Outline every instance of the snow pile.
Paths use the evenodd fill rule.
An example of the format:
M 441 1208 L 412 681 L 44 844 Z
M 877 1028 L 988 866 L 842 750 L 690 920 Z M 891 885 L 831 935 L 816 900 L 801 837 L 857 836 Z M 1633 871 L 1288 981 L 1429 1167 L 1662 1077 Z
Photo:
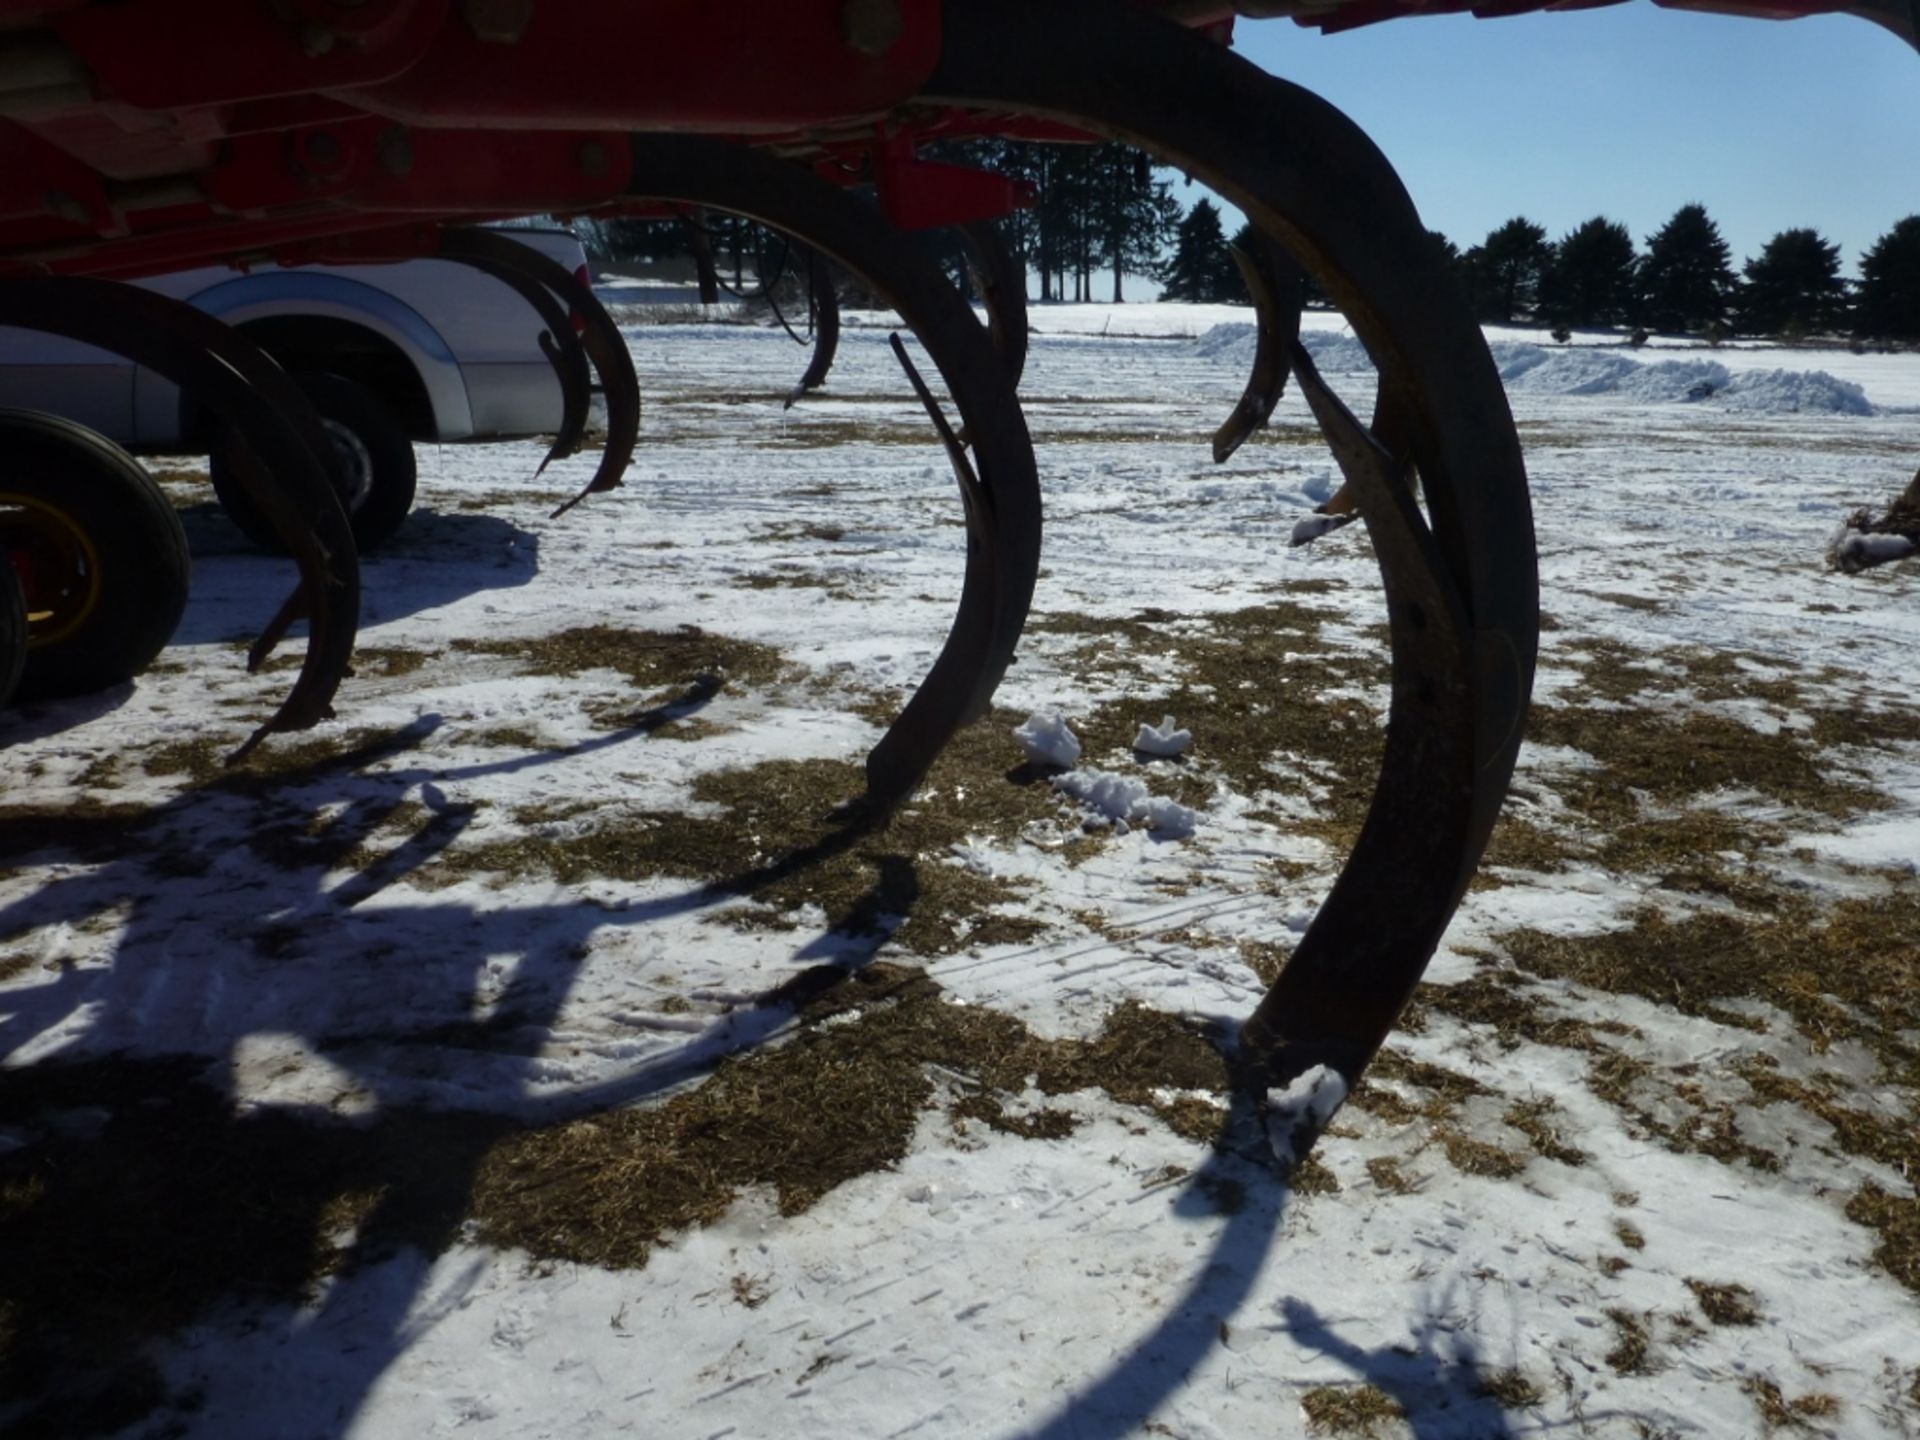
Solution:
M 1082 747 L 1079 740 L 1067 726 L 1061 714 L 1055 710 L 1032 713 L 1024 723 L 1012 730 L 1013 737 L 1021 744 L 1028 763 L 1070 769 L 1079 759 Z
M 1841 414 L 1867 417 L 1878 413 L 1859 384 L 1837 378 L 1824 371 L 1775 370 L 1746 372 L 1736 376 L 1723 399 L 1730 409 L 1776 414 Z
M 1497 342 L 1491 347 L 1500 376 L 1510 393 L 1544 396 L 1615 396 L 1638 403 L 1696 403 L 1710 399 L 1736 411 L 1772 414 L 1828 414 L 1870 416 L 1877 412 L 1860 386 L 1822 371 L 1769 370 L 1734 373 L 1718 361 L 1707 359 L 1640 361 L 1618 350 L 1578 348 L 1553 349 L 1523 342 Z
M 1122 833 L 1132 825 L 1143 825 L 1160 835 L 1171 838 L 1191 835 L 1198 824 L 1198 813 L 1167 798 L 1153 796 L 1144 781 L 1107 771 L 1074 771 L 1052 778 L 1053 788 L 1077 800 L 1113 822 Z
M 1192 745 L 1192 735 L 1189 730 L 1177 728 L 1173 715 L 1164 715 L 1159 728 L 1142 721 L 1133 746 L 1135 752 L 1162 757 L 1174 757 L 1182 754 Z
M 1213 326 L 1194 342 L 1195 352 L 1205 358 L 1230 365 L 1244 359 L 1250 362 L 1256 350 L 1258 333 L 1256 325 L 1249 323 L 1225 323 Z
M 1281 1091 L 1269 1091 L 1266 1104 L 1266 1121 L 1268 1136 L 1276 1157 L 1283 1166 L 1290 1166 L 1303 1157 L 1346 1098 L 1348 1089 L 1344 1078 L 1330 1066 L 1316 1065 L 1305 1071 Z
M 1329 374 L 1370 374 L 1374 368 L 1364 345 L 1351 333 L 1338 330 L 1305 330 L 1300 337 L 1301 343 L 1320 371 Z M 1227 323 L 1214 326 L 1194 342 L 1194 350 L 1204 358 L 1229 367 L 1251 367 L 1258 348 L 1258 326 L 1246 323 Z
M 1877 412 L 1861 386 L 1823 371 L 1772 370 L 1733 373 L 1720 361 L 1705 358 L 1644 362 L 1620 347 L 1548 347 L 1526 341 L 1493 341 L 1490 348 L 1503 383 L 1511 393 L 1560 397 L 1610 396 L 1648 404 L 1716 402 L 1729 409 L 1749 413 L 1872 416 Z M 1329 374 L 1365 374 L 1373 368 L 1364 346 L 1352 334 L 1329 329 L 1304 332 L 1301 342 L 1321 370 Z M 1257 328 L 1246 323 L 1217 325 L 1194 343 L 1198 354 L 1219 364 L 1250 367 L 1257 349 Z

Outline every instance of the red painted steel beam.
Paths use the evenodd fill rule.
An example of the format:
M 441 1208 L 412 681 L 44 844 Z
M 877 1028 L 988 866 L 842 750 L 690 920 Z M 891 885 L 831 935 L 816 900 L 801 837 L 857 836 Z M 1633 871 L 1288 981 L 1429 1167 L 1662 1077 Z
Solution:
M 148 110 L 183 110 L 379 83 L 413 69 L 450 27 L 451 0 L 295 0 L 277 5 L 248 0 L 123 0 L 113 5 L 93 5 L 54 17 L 51 28 L 93 74 L 102 92 L 125 104 Z
M 571 129 L 617 128 L 741 135 L 776 134 L 882 113 L 910 99 L 931 73 L 940 51 L 940 0 L 781 0 L 774 4 L 719 3 L 715 0 L 662 0 L 613 6 L 587 0 L 545 0 L 526 8 L 526 24 L 516 35 L 487 38 L 460 24 L 445 27 L 421 62 L 388 81 L 329 89 L 336 97 L 369 111 L 423 126 Z

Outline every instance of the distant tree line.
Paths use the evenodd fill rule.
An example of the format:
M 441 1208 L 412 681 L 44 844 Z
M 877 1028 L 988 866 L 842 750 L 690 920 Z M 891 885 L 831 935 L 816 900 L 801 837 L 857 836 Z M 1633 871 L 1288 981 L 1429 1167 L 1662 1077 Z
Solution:
M 1124 301 L 1127 274 L 1159 279 L 1183 212 L 1166 181 L 1156 179 L 1146 153 L 1122 144 L 1067 145 L 987 140 L 951 142 L 929 149 L 927 158 L 979 166 L 1029 183 L 1036 203 L 1001 220 L 1002 235 L 1038 277 L 1041 300 L 1093 301 L 1097 275 L 1109 276 L 1111 301 Z M 584 237 L 595 257 L 621 264 L 697 259 L 703 249 L 711 255 L 724 282 L 747 284 L 770 252 L 759 226 L 707 211 L 691 222 L 625 218 L 594 222 Z M 934 234 L 923 238 L 924 246 L 965 281 L 961 247 L 950 237 Z
M 1845 333 L 1873 339 L 1920 340 L 1920 215 L 1900 220 L 1863 254 L 1858 283 L 1842 277 L 1839 248 L 1808 227 L 1777 232 L 1736 274 L 1728 246 L 1702 204 L 1684 205 L 1638 249 L 1625 226 L 1601 216 L 1590 219 L 1554 242 L 1541 226 L 1521 216 L 1507 221 L 1454 261 L 1478 318 L 1486 322 L 1547 324 L 1557 327 L 1630 327 L 1671 334 L 1786 336 Z
M 1515 216 L 1464 252 L 1436 232 L 1434 237 L 1483 322 L 1543 324 L 1559 329 L 1610 327 L 1706 336 L 1851 334 L 1870 339 L 1920 341 L 1920 214 L 1900 220 L 1862 255 L 1858 282 L 1842 277 L 1839 249 L 1810 227 L 1781 230 L 1736 273 L 1729 247 L 1703 205 L 1685 204 L 1639 248 L 1624 224 L 1597 215 L 1554 241 L 1533 220 Z M 1070 145 L 975 139 L 930 150 L 931 157 L 989 168 L 1028 182 L 1037 202 L 1000 222 L 1003 234 L 1038 279 L 1040 300 L 1092 301 L 1098 275 L 1110 277 L 1109 299 L 1124 300 L 1126 275 L 1151 276 L 1169 300 L 1234 302 L 1246 299 L 1217 205 L 1203 197 L 1185 214 L 1144 153 L 1123 144 Z M 785 248 L 748 223 L 709 212 L 696 224 L 626 219 L 599 222 L 587 238 L 594 253 L 618 263 L 697 255 L 707 269 L 740 284 Z M 964 282 L 962 251 L 953 239 L 935 235 L 923 241 Z

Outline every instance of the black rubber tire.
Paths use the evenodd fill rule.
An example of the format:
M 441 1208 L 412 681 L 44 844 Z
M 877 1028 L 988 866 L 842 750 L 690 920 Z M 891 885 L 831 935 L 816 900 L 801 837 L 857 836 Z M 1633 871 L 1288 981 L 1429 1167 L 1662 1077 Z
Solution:
M 411 440 L 403 425 L 367 388 L 334 373 L 298 372 L 290 377 L 312 402 L 326 428 L 342 448 L 357 493 L 343 497 L 356 543 L 361 552 L 369 551 L 390 538 L 404 522 L 413 505 L 417 487 L 417 464 Z M 211 479 L 217 498 L 237 527 L 260 547 L 280 553 L 284 548 L 270 525 L 246 495 L 225 454 L 225 443 L 220 443 L 210 458 Z
M 172 504 L 144 468 L 112 441 L 67 419 L 34 411 L 0 410 L 0 550 L 23 578 L 28 615 L 26 652 L 14 699 L 35 700 L 82 695 L 123 683 L 143 671 L 172 637 L 186 605 L 190 566 L 187 538 Z
M 4 708 L 13 696 L 24 666 L 27 641 L 27 620 L 23 589 L 9 555 L 0 554 L 0 710 Z

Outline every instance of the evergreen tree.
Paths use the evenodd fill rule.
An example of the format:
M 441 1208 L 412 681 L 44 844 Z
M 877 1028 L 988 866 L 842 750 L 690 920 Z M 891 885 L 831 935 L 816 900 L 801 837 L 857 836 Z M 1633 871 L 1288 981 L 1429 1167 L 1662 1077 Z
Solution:
M 1517 216 L 1488 234 L 1483 244 L 1471 247 L 1461 259 L 1469 292 L 1477 319 L 1505 323 L 1531 314 L 1537 302 L 1539 284 L 1553 255 L 1542 226 Z
M 1124 274 L 1152 274 L 1176 234 L 1182 211 L 1167 182 L 1153 180 L 1149 157 L 1143 152 L 1121 144 L 1099 146 L 1095 153 L 1095 170 L 1099 184 L 1093 207 L 1093 222 L 1102 240 L 1102 256 L 1112 275 L 1112 302 L 1124 301 Z
M 1920 340 L 1920 214 L 1900 220 L 1870 248 L 1862 258 L 1855 327 L 1864 335 L 1905 340 Z
M 1041 300 L 1091 299 L 1095 269 L 1114 270 L 1114 299 L 1124 298 L 1124 274 L 1156 274 L 1180 213 L 1165 183 L 1155 181 L 1144 153 L 1126 145 L 1075 146 L 978 140 L 961 147 L 944 146 L 933 152 L 942 158 L 993 169 L 1031 184 L 1038 197 L 1036 205 L 1006 218 L 1003 234 L 1039 277 Z
M 1657 330 L 1671 332 L 1703 331 L 1724 324 L 1737 291 L 1729 248 L 1703 206 L 1696 203 L 1682 206 L 1648 242 L 1648 253 L 1641 267 L 1640 291 L 1645 323 Z
M 1555 248 L 1554 257 L 1541 283 L 1541 318 L 1566 326 L 1603 326 L 1623 324 L 1632 318 L 1636 295 L 1636 250 L 1626 226 L 1596 215 L 1562 238 Z
M 1203 196 L 1177 227 L 1173 255 L 1161 271 L 1162 295 L 1164 299 L 1191 302 L 1233 301 L 1244 297 L 1244 287 L 1227 248 L 1219 209 Z
M 1760 257 L 1746 261 L 1738 315 L 1739 329 L 1754 334 L 1807 333 L 1833 330 L 1844 320 L 1848 287 L 1840 272 L 1839 246 L 1827 242 L 1811 227 L 1782 230 L 1767 242 Z

